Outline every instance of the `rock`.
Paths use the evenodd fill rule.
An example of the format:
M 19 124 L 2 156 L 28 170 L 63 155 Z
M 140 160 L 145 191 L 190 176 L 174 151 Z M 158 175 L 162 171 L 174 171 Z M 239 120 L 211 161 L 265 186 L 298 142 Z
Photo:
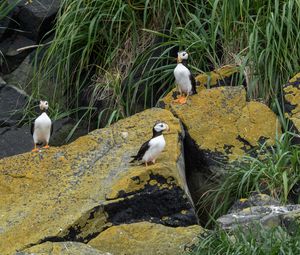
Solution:
M 228 213 L 237 213 L 243 210 L 243 209 L 255 206 L 279 206 L 280 204 L 281 203 L 277 200 L 276 200 L 268 195 L 259 193 L 255 193 L 257 194 L 253 194 L 248 198 L 242 198 L 236 201 L 232 207 L 230 209 Z
M 109 226 L 144 221 L 163 224 L 174 227 L 192 225 L 197 224 L 197 219 L 185 180 L 181 138 L 183 134 L 178 120 L 168 111 L 160 109 L 150 109 L 118 122 L 107 128 L 96 130 L 68 145 L 41 151 L 37 153 L 27 153 L 0 160 L 0 194 L 1 213 L 0 222 L 0 253 L 4 255 L 23 250 L 32 246 L 49 241 L 57 242 L 62 241 L 88 242 Z M 163 120 L 169 124 L 171 131 L 165 136 L 167 144 L 165 150 L 158 159 L 156 164 L 148 167 L 129 164 L 131 156 L 135 154 L 144 140 L 151 137 L 153 124 L 158 120 Z
M 186 131 L 185 148 L 185 154 L 190 156 L 186 158 L 187 177 L 189 181 L 191 193 L 194 194 L 200 193 L 195 198 L 197 202 L 202 193 L 205 181 L 213 176 L 219 175 L 223 174 L 228 163 L 232 163 L 237 160 L 242 156 L 248 154 L 255 156 L 259 145 L 266 142 L 266 145 L 275 145 L 276 132 L 280 135 L 281 131 L 280 124 L 275 114 L 265 105 L 254 101 L 246 102 L 246 90 L 241 86 L 234 87 L 220 87 L 209 89 L 204 89 L 198 88 L 198 94 L 189 97 L 187 104 L 179 105 L 171 102 L 176 98 L 176 93 L 173 89 L 160 104 L 163 107 L 172 111 L 174 115 L 182 121 Z
M 210 88 L 214 87 L 227 86 L 233 86 L 240 85 L 239 80 L 240 71 L 238 66 L 231 65 L 227 65 L 220 68 L 207 73 L 200 74 L 195 77 L 195 80 L 199 83 L 200 87 L 199 89 Z
M 10 126 L 14 125 L 19 121 L 22 119 L 22 111 L 26 105 L 27 103 L 27 99 L 28 97 L 25 92 L 13 86 L 9 85 L 0 85 L 0 127 L 6 126 Z
M 287 230 L 289 234 L 299 234 L 300 222 L 300 212 L 298 209 L 298 211 L 287 213 L 289 214 L 282 215 L 281 219 L 282 223 L 282 224 L 286 230 Z
M 0 44 L 0 49 L 2 53 L 0 57 L 0 72 L 4 74 L 7 74 L 11 72 L 17 68 L 22 62 L 32 49 L 30 49 L 18 51 L 18 49 L 29 46 L 31 46 L 37 44 L 33 41 L 29 39 L 24 36 L 20 35 L 17 34 L 3 40 Z
M 28 126 L 24 126 L 20 128 L 16 127 L 6 127 L 0 128 L 0 159 L 6 157 L 26 152 L 30 151 L 33 147 L 33 140 L 32 136 L 30 132 L 30 127 Z
M 37 83 L 38 87 L 39 94 L 49 101 L 55 93 L 56 97 L 55 102 L 63 108 L 66 102 L 66 96 L 58 93 L 57 89 L 60 85 L 52 79 L 44 77 L 42 82 L 38 81 L 35 73 L 37 72 L 36 68 L 41 64 L 41 60 L 44 55 L 45 50 L 39 51 L 38 52 L 35 50 L 28 54 L 25 58 L 18 66 L 17 68 L 10 73 L 3 76 L 7 83 L 18 87 L 23 89 L 27 94 L 31 95 L 35 93 L 37 89 Z M 42 72 L 44 70 L 39 70 Z
M 0 87 L 2 85 L 6 85 L 7 84 L 1 76 L 0 77 Z
M 86 244 L 77 242 L 47 242 L 37 245 L 34 246 L 21 252 L 18 252 L 14 255 L 111 255 L 113 254 L 107 253 L 103 253 L 98 250 L 97 250 Z
M 239 228 L 240 229 L 248 229 L 244 227 L 257 227 L 257 224 L 260 224 L 265 227 L 271 227 L 282 226 L 282 219 L 290 216 L 296 214 L 294 213 L 300 214 L 300 205 L 295 205 L 277 206 L 267 205 L 265 206 L 252 206 L 239 211 L 222 216 L 216 220 L 221 228 L 228 230 Z
M 15 10 L 14 18 L 18 21 L 19 25 L 18 29 L 25 31 L 24 36 L 35 41 L 39 41 L 45 34 L 47 32 L 52 28 L 54 24 L 54 20 L 60 6 L 60 0 L 43 0 L 35 1 L 37 0 L 32 0 L 32 2 L 27 4 L 27 0 L 21 0 L 17 5 L 17 10 Z M 13 3 L 15 0 L 8 0 L 9 3 Z
M 300 132 L 300 103 L 299 105 L 300 99 L 300 73 L 299 73 L 293 77 L 286 85 L 285 84 L 283 89 L 284 97 L 284 101 L 285 115 L 292 123 L 295 131 L 299 134 Z
M 173 228 L 164 226 L 160 224 L 155 224 L 147 222 L 141 222 L 139 223 L 127 224 L 111 227 L 100 234 L 95 238 L 89 242 L 89 245 L 101 251 L 107 251 L 117 255 L 157 255 L 155 254 L 171 255 L 182 254 L 190 248 L 191 246 L 196 244 L 198 240 L 198 236 L 204 231 L 199 225 L 195 225 L 187 227 L 181 227 Z
M 25 125 L 21 127 L 16 126 L 6 127 L 0 128 L 0 159 L 6 157 L 15 155 L 31 151 L 33 148 L 33 139 L 31 134 L 29 125 Z M 50 139 L 50 146 L 60 146 L 66 144 L 66 139 L 72 129 L 76 123 L 69 118 L 65 118 L 60 120 L 54 121 L 53 125 L 54 129 L 53 133 Z M 81 135 L 86 134 L 86 130 L 79 129 L 73 136 L 77 138 Z

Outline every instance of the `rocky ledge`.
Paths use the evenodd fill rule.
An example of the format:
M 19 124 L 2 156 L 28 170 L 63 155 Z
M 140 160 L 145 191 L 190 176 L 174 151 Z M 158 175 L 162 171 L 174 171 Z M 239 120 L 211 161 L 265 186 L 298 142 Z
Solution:
M 190 226 L 197 224 L 197 218 L 191 198 L 186 184 L 184 168 L 182 141 L 183 133 L 179 121 L 168 111 L 160 109 L 151 109 L 120 121 L 110 127 L 94 131 L 70 144 L 64 146 L 41 151 L 37 153 L 27 153 L 0 160 L 0 192 L 6 195 L 0 197 L 1 210 L 0 208 L 0 246 L 1 254 L 9 254 L 48 242 L 63 242 L 70 241 L 87 243 L 109 227 L 143 221 L 162 224 L 159 228 Z M 136 153 L 142 143 L 152 135 L 152 127 L 156 120 L 163 120 L 168 123 L 171 131 L 165 135 L 167 145 L 164 152 L 160 156 L 157 163 L 148 167 L 129 164 L 130 157 Z M 199 233 L 202 228 L 198 226 Z

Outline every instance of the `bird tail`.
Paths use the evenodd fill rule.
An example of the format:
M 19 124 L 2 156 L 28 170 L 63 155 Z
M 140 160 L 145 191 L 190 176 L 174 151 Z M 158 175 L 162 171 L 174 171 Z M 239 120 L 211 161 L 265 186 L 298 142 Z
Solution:
M 137 156 L 131 156 L 131 158 L 134 158 L 128 163 L 132 163 L 136 161 L 137 160 Z

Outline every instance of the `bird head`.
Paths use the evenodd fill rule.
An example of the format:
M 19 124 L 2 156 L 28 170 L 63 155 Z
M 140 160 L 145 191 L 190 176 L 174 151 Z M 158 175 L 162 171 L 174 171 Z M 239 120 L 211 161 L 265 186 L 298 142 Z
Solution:
M 178 55 L 177 58 L 177 63 L 181 63 L 183 60 L 187 60 L 188 58 L 188 53 L 185 51 L 180 51 L 182 52 L 178 52 L 177 55 Z
M 167 131 L 169 131 L 170 130 L 168 125 L 166 123 L 162 122 L 158 121 L 160 122 L 156 122 L 153 128 L 153 134 L 156 134 L 161 133 L 166 130 Z
M 45 101 L 41 100 L 39 104 L 40 110 L 44 111 L 48 110 L 49 106 L 48 101 Z

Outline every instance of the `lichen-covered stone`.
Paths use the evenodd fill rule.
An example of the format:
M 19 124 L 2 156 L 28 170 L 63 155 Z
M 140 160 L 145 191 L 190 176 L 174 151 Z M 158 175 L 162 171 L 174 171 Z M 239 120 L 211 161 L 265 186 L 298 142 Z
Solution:
M 164 255 L 181 255 L 193 245 L 197 243 L 198 237 L 204 230 L 198 225 L 186 227 L 181 227 L 173 228 L 164 226 L 160 224 L 155 224 L 147 222 L 141 222 L 139 223 L 127 224 L 111 227 L 100 234 L 95 238 L 89 242 L 89 245 L 103 252 L 110 252 L 116 255 L 155 255 L 159 254 Z
M 247 102 L 245 89 L 241 86 L 230 87 L 230 86 L 207 89 L 198 88 L 198 93 L 189 97 L 187 103 L 182 105 L 173 102 L 177 94 L 173 89 L 163 100 L 162 106 L 172 111 L 174 115 L 182 121 L 186 131 L 185 146 L 186 161 L 187 176 L 190 190 L 193 195 L 194 201 L 198 201 L 207 190 L 207 185 L 210 185 L 213 181 L 212 177 L 217 178 L 225 173 L 229 164 L 234 162 L 243 156 L 249 154 L 253 156 L 257 156 L 259 146 L 265 142 L 267 146 L 275 144 L 276 135 L 280 136 L 281 132 L 280 124 L 276 116 L 265 104 L 254 101 Z
M 216 154 L 220 159 L 236 160 L 242 155 L 266 141 L 267 145 L 272 145 L 275 143 L 276 133 L 280 134 L 280 124 L 275 114 L 265 105 L 256 101 L 247 102 L 245 89 L 241 86 L 236 87 L 221 87 L 203 90 L 198 90 L 198 94 L 189 97 L 188 103 L 184 105 L 179 105 L 175 103 L 167 103 L 175 99 L 172 91 L 166 96 L 166 103 L 171 110 L 183 123 L 190 137 L 201 151 Z
M 220 227 L 228 230 L 238 228 L 249 226 L 249 227 L 256 226 L 259 224 L 266 227 L 271 227 L 282 226 L 282 218 L 287 217 L 296 213 L 299 215 L 300 211 L 300 205 L 295 205 L 277 206 L 267 205 L 265 206 L 251 206 L 237 212 L 235 212 L 222 216 L 216 220 Z
M 95 249 L 88 245 L 83 243 L 75 242 L 44 242 L 46 243 L 39 244 L 25 250 L 21 252 L 18 252 L 14 255 L 113 255 L 110 253 L 103 253 L 96 249 Z
M 283 88 L 285 105 L 285 116 L 292 121 L 293 124 L 298 133 L 300 132 L 300 73 L 299 73 L 293 77 Z
M 257 194 L 253 194 L 248 198 L 242 198 L 236 201 L 232 207 L 230 209 L 228 213 L 236 213 L 243 210 L 243 209 L 255 206 L 279 206 L 280 204 L 281 203 L 277 200 L 273 198 L 268 195 L 260 193 L 255 193 Z
M 75 241 L 86 242 L 100 233 L 103 229 L 116 224 L 129 223 L 143 220 L 155 222 L 173 226 L 184 226 L 196 224 L 197 220 L 185 181 L 181 139 L 182 131 L 178 120 L 168 111 L 160 109 L 150 109 L 118 122 L 110 127 L 94 131 L 70 144 L 60 147 L 53 147 L 48 150 L 43 150 L 38 153 L 27 153 L 0 160 L 0 255 L 10 254 L 17 250 L 22 250 L 36 244 L 48 241 Z M 152 136 L 152 127 L 156 120 L 162 120 L 168 123 L 171 131 L 165 135 L 167 145 L 164 151 L 159 157 L 156 164 L 148 167 L 129 164 L 132 155 L 136 153 L 143 142 Z
M 300 224 L 300 210 L 297 211 L 293 212 L 292 212 L 288 214 L 282 216 L 281 219 L 282 224 L 285 228 L 290 234 L 299 234 Z
M 216 87 L 230 85 L 237 85 L 237 77 L 240 72 L 238 66 L 231 65 L 227 65 L 220 68 L 207 73 L 200 74 L 195 77 L 195 80 L 199 83 L 200 87 L 201 88 L 199 89 Z

